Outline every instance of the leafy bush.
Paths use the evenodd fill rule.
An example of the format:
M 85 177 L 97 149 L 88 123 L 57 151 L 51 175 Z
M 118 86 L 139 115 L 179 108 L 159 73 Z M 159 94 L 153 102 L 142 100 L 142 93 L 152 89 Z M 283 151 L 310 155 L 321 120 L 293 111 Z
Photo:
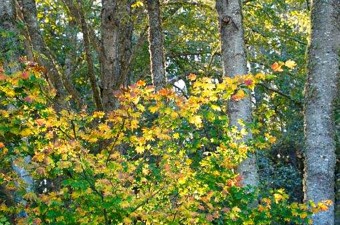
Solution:
M 272 139 L 270 135 L 259 140 L 254 139 L 247 143 L 242 142 L 242 137 L 247 133 L 248 127 L 240 129 L 229 127 L 225 101 L 232 99 L 238 101 L 245 97 L 249 89 L 253 88 L 255 84 L 266 78 L 264 74 L 238 76 L 233 79 L 225 78 L 220 84 L 209 78 L 197 79 L 192 73 L 189 77 L 192 83 L 190 96 L 186 98 L 169 89 L 163 89 L 155 93 L 154 88 L 141 81 L 114 94 L 120 104 L 117 109 L 109 112 L 98 112 L 88 113 L 85 109 L 77 113 L 68 108 L 57 113 L 52 106 L 53 92 L 40 76 L 40 68 L 31 62 L 24 71 L 9 76 L 0 72 L 0 159 L 3 166 L 1 173 L 1 183 L 9 190 L 21 194 L 26 201 L 11 206 L 7 200 L 0 205 L 0 211 L 7 215 L 16 214 L 24 210 L 28 216 L 23 218 L 17 218 L 17 224 L 28 224 L 276 224 L 308 222 L 308 215 L 326 207 L 326 203 L 315 206 L 308 210 L 305 204 L 288 204 L 288 197 L 283 190 L 276 190 L 270 195 L 261 198 L 258 205 L 250 206 L 259 199 L 255 191 L 240 185 L 241 178 L 235 171 L 238 164 L 255 148 L 267 146 Z M 51 186 L 48 190 L 26 191 L 24 182 L 11 169 L 11 162 L 25 168 L 36 181 L 49 179 Z M 33 158 L 28 165 L 23 159 L 28 155 Z

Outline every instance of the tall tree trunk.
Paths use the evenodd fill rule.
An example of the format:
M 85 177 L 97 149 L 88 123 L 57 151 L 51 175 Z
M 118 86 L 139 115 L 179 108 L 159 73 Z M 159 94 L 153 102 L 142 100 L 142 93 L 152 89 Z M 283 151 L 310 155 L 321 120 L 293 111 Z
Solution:
M 216 8 L 219 18 L 221 41 L 221 49 L 223 65 L 223 75 L 233 77 L 236 75 L 242 75 L 247 74 L 246 54 L 244 44 L 244 35 L 242 17 L 242 9 L 240 0 L 216 0 Z M 251 122 L 251 103 L 250 96 L 240 101 L 229 101 L 228 109 L 230 120 L 230 125 L 239 127 L 238 120 L 240 119 L 246 122 Z M 255 154 L 250 154 L 248 158 L 241 163 L 238 170 L 243 179 L 243 185 L 250 185 L 254 187 L 258 187 L 258 175 L 256 163 L 256 158 Z M 246 141 L 251 138 L 251 132 L 243 139 Z
M 119 81 L 120 74 L 119 53 L 119 29 L 121 21 L 119 19 L 119 4 L 117 0 L 102 0 L 101 30 L 102 40 L 102 60 L 101 64 L 102 68 L 102 100 L 103 106 L 105 110 L 110 110 L 116 107 L 117 103 L 113 96 L 113 91 L 118 89 L 121 83 L 123 82 Z
M 153 84 L 156 90 L 158 90 L 165 86 L 166 82 L 165 69 L 165 62 L 163 44 L 163 38 L 161 22 L 160 9 L 160 4 L 159 0 L 146 0 L 147 6 L 149 26 L 149 50 L 150 54 L 151 72 Z
M 129 59 L 131 56 L 133 23 L 131 17 L 131 8 L 132 0 L 102 0 L 101 29 L 102 45 L 102 49 L 100 57 L 101 64 L 102 100 L 104 110 L 108 111 L 117 107 L 118 103 L 114 97 L 113 91 L 117 90 L 126 83 L 127 77 L 129 73 Z
M 16 27 L 16 20 L 15 7 L 14 0 L 2 0 L 0 3 L 0 41 L 1 39 L 0 48 L 0 62 L 2 62 L 6 71 L 11 73 L 12 72 L 19 70 L 19 51 L 18 53 L 19 44 L 18 33 Z M 1 37 L 4 36 L 5 38 Z
M 120 74 L 120 78 L 125 86 L 128 83 L 127 78 L 131 76 L 130 72 L 131 72 L 130 66 L 131 62 L 130 59 L 132 56 L 132 41 L 134 25 L 133 23 L 131 6 L 133 1 L 135 0 L 127 0 L 125 4 L 123 5 L 122 5 L 124 13 L 124 17 L 126 18 L 120 27 L 120 35 L 119 39 L 120 47 L 119 51 L 120 53 L 120 63 L 121 67 Z
M 313 1 L 311 15 L 312 28 L 311 35 L 311 41 L 309 49 L 308 73 L 307 82 L 305 88 L 305 167 L 304 182 L 305 200 L 310 200 L 317 202 L 328 199 L 334 201 L 334 173 L 336 160 L 335 151 L 335 131 L 333 114 L 334 110 L 334 102 L 338 93 L 339 79 L 340 73 L 339 69 L 340 35 L 340 0 L 324 0 L 322 1 Z M 334 204 L 327 211 L 315 214 L 312 218 L 315 225 L 334 225 Z

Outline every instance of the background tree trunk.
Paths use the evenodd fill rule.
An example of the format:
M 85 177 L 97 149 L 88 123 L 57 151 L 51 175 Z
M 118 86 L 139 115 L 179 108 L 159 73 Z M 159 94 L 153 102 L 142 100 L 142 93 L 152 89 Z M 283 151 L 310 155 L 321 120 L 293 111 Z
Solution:
M 105 110 L 110 110 L 116 107 L 116 102 L 113 96 L 113 90 L 118 89 L 120 85 L 119 76 L 120 72 L 119 59 L 119 31 L 120 21 L 118 15 L 118 1 L 114 0 L 102 0 L 101 30 L 102 34 L 102 60 L 101 64 L 102 68 L 102 98 L 103 106 Z
M 0 41 L 1 39 L 0 48 L 1 53 L 0 56 L 0 62 L 4 64 L 4 67 L 7 72 L 11 72 L 19 70 L 19 61 L 18 63 L 19 55 L 19 42 L 17 29 L 15 25 L 16 23 L 16 17 L 14 0 L 2 0 L 0 3 Z M 5 38 L 2 37 L 5 36 Z
M 311 43 L 309 49 L 308 76 L 305 88 L 305 171 L 304 183 L 305 200 L 311 200 L 317 202 L 328 199 L 334 201 L 334 174 L 336 158 L 335 153 L 335 138 L 334 134 L 335 130 L 333 117 L 334 107 L 334 102 L 338 94 L 339 74 L 340 27 L 340 0 L 329 0 L 327 1 L 314 1 L 312 4 L 311 21 L 312 19 Z M 318 225 L 334 225 L 334 204 L 327 211 L 313 215 L 313 224 Z
M 166 82 L 165 69 L 165 62 L 163 44 L 163 38 L 161 22 L 160 9 L 160 4 L 159 0 L 147 0 L 147 6 L 149 26 L 149 50 L 150 54 L 151 72 L 153 84 L 157 90 L 158 90 L 165 86 Z
M 219 18 L 221 41 L 221 51 L 223 66 L 223 76 L 228 76 L 233 77 L 237 75 L 242 75 L 247 74 L 247 70 L 246 55 L 244 45 L 244 35 L 242 19 L 241 0 L 216 0 L 216 8 Z M 247 122 L 251 122 L 251 104 L 250 95 L 241 101 L 229 101 L 228 109 L 230 120 L 230 125 L 239 127 L 238 120 L 240 119 L 247 123 Z M 258 175 L 256 163 L 256 158 L 255 154 L 250 154 L 249 157 L 242 162 L 238 169 L 239 173 L 242 177 L 243 185 L 250 185 L 256 187 L 258 186 Z M 243 139 L 246 141 L 251 138 L 251 132 Z

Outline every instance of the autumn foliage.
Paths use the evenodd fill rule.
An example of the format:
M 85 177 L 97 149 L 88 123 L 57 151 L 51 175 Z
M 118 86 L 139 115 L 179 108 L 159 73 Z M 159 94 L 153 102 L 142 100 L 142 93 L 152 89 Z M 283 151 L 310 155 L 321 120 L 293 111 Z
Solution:
M 275 139 L 268 134 L 263 140 L 254 138 L 248 143 L 240 142 L 250 129 L 256 129 L 257 124 L 244 124 L 240 121 L 241 128 L 229 127 L 227 112 L 227 100 L 239 101 L 246 97 L 256 84 L 266 79 L 264 74 L 237 76 L 233 78 L 224 78 L 221 82 L 208 78 L 197 78 L 194 74 L 190 75 L 190 96 L 185 97 L 177 93 L 172 89 L 162 89 L 157 92 L 143 81 L 114 93 L 119 102 L 119 108 L 109 112 L 101 112 L 84 109 L 79 112 L 73 111 L 71 108 L 56 112 L 53 107 L 54 92 L 41 76 L 38 66 L 27 66 L 23 72 L 7 75 L 1 69 L 0 76 L 0 162 L 2 166 L 0 177 L 0 183 L 7 190 L 21 195 L 25 200 L 11 205 L 8 200 L 0 201 L 0 220 L 4 221 L 16 218 L 18 224 L 273 224 L 301 224 L 308 221 L 308 215 L 326 209 L 329 202 L 315 206 L 288 202 L 288 197 L 283 190 L 275 190 L 266 196 L 259 197 L 256 191 L 240 185 L 242 178 L 236 172 L 237 165 L 246 157 L 247 153 L 269 145 Z M 35 180 L 35 189 L 26 190 L 26 184 L 12 170 L 12 164 L 24 167 Z M 48 180 L 50 187 L 39 190 L 39 185 L 42 180 Z M 256 207 L 249 207 L 255 200 L 260 202 Z M 14 217 L 24 211 L 27 217 Z M 31 159 L 29 163 L 24 160 L 28 155 Z

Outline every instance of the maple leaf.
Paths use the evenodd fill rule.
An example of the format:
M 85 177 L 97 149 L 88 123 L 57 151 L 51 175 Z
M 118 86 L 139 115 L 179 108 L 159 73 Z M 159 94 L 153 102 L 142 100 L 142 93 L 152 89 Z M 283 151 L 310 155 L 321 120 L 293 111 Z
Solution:
M 146 85 L 146 82 L 142 80 L 140 80 L 136 83 L 138 87 L 142 87 Z
M 200 127 L 202 123 L 202 120 L 200 116 L 198 115 L 194 116 L 193 116 L 189 118 L 189 122 L 196 125 L 198 127 Z
M 261 73 L 259 73 L 255 75 L 255 78 L 261 80 L 265 80 L 266 77 L 265 74 Z
M 273 63 L 271 67 L 273 71 L 278 72 L 282 72 L 283 71 L 282 66 L 282 65 L 277 62 Z
M 275 192 L 274 197 L 275 203 L 277 203 L 283 199 L 285 198 L 280 194 L 276 193 Z
M 0 142 L 0 148 L 4 148 L 5 146 L 3 142 Z
M 136 1 L 135 3 L 130 6 L 133 8 L 143 7 L 144 5 L 142 1 Z
M 294 62 L 296 61 L 288 60 L 285 62 L 285 66 L 291 69 L 293 69 L 297 64 Z
M 188 79 L 191 81 L 192 81 L 196 80 L 197 76 L 195 74 L 191 73 L 188 75 Z
M 231 100 L 238 101 L 244 98 L 246 94 L 245 93 L 243 90 L 238 90 L 236 94 L 234 94 L 231 98 L 233 99 Z
M 253 84 L 253 80 L 249 79 L 245 79 L 247 80 L 244 80 L 244 84 L 247 86 L 249 86 Z
M 212 214 L 208 214 L 207 213 L 206 218 L 209 222 L 211 222 L 215 219 L 214 218 Z
M 103 118 L 105 114 L 105 112 L 99 111 L 95 111 L 93 114 L 93 118 Z
M 144 146 L 138 146 L 136 147 L 136 151 L 138 154 L 142 154 L 145 150 Z
M 22 79 L 28 79 L 29 77 L 29 73 L 26 71 L 24 71 L 21 75 Z

